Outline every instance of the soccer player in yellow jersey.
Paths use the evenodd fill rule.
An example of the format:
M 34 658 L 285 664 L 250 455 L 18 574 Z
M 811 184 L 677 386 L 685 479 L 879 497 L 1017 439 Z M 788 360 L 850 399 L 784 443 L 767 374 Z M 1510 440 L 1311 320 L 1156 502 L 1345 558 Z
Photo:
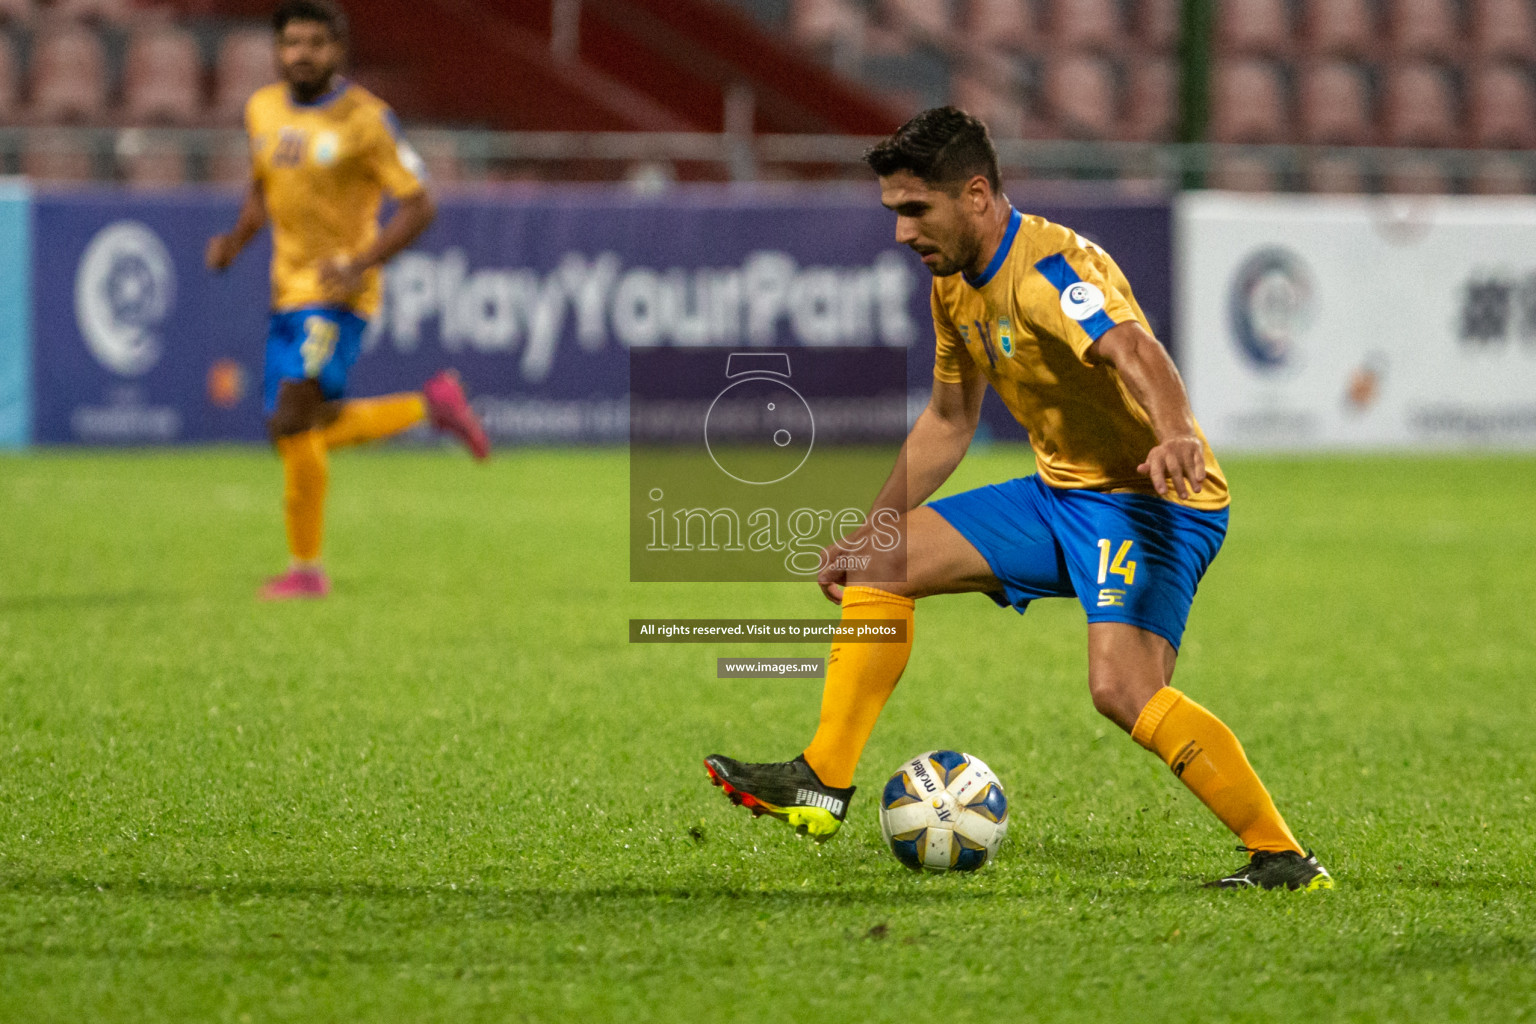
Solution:
M 1215 887 L 1329 889 L 1333 881 L 1314 856 L 1297 842 L 1231 731 L 1215 715 L 1170 685 L 1185 622 L 1199 579 L 1218 551 L 1227 529 L 1227 483 L 1191 412 L 1180 377 L 1111 255 L 1068 228 L 1015 211 L 1001 191 L 995 150 L 981 121 L 947 106 L 921 113 L 868 153 L 866 160 L 879 178 L 882 203 L 896 215 L 896 239 L 918 253 L 934 278 L 930 302 L 937 337 L 932 398 L 905 440 L 902 461 L 873 504 L 902 514 L 906 541 L 905 572 L 896 556 L 864 543 L 868 527 L 826 548 L 819 584 L 847 621 L 872 618 L 906 620 L 906 644 L 837 642 L 831 649 L 818 729 L 800 758 L 757 765 L 713 754 L 705 762 L 712 779 L 736 801 L 824 840 L 839 828 L 853 794 L 852 779 L 862 750 L 909 657 L 915 598 L 978 591 L 1022 613 L 1035 598 L 1076 596 L 1088 614 L 1089 692 L 1096 708 L 1160 758 L 1241 840 L 1250 860 Z M 1038 470 L 1032 475 L 924 504 L 956 468 L 971 441 L 989 383 L 1029 434 Z M 859 562 L 839 557 L 857 552 L 871 557 L 862 571 L 834 568 Z
M 381 267 L 430 224 L 435 212 L 419 159 L 401 138 L 393 114 L 382 101 L 340 76 L 347 36 L 345 15 L 330 0 L 285 0 L 273 15 L 277 60 L 283 81 L 257 90 L 245 108 L 254 177 L 234 229 L 210 240 L 205 258 L 210 269 L 223 272 L 267 221 L 273 228 L 273 311 L 266 351 L 264 393 L 269 430 L 284 465 L 286 530 L 292 559 L 289 571 L 267 582 L 260 594 L 267 599 L 323 597 L 330 591 L 320 554 L 329 449 L 390 436 L 425 420 L 461 439 L 478 459 L 486 456 L 489 445 L 455 374 L 446 370 L 425 383 L 421 391 L 360 400 L 343 400 L 348 372 L 358 355 L 367 318 L 377 313 L 381 295 Z M 385 194 L 397 201 L 397 210 L 380 229 L 377 216 Z

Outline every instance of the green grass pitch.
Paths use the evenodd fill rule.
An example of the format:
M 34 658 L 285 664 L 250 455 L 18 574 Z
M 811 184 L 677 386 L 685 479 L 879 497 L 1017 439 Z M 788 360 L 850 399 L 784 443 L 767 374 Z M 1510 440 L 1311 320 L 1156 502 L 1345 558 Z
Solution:
M 336 593 L 324 604 L 259 606 L 252 592 L 283 561 L 276 459 L 261 451 L 179 453 L 30 454 L 0 460 L 0 1021 L 658 1020 L 1513 1021 L 1536 1018 L 1536 464 L 1530 457 L 1227 460 L 1236 498 L 1232 531 L 1196 602 L 1177 683 L 1232 724 L 1291 822 L 1338 878 L 1331 894 L 1214 893 L 1198 885 L 1239 863 L 1233 840 L 1155 759 L 1094 714 L 1086 695 L 1083 614 L 1071 601 L 1043 602 L 1022 619 L 979 596 L 936 598 L 919 607 L 917 650 L 865 756 L 849 827 L 822 848 L 727 804 L 699 763 L 712 750 L 760 760 L 792 756 L 810 736 L 819 704 L 816 680 L 717 682 L 716 656 L 820 654 L 823 648 L 625 644 L 628 617 L 832 616 L 811 585 L 629 585 L 623 452 L 512 451 L 482 467 L 437 450 L 342 453 L 333 463 L 328 552 Z M 998 861 L 974 877 L 914 877 L 881 846 L 872 794 L 901 759 L 935 745 L 972 750 L 996 768 L 1012 796 L 1011 836 Z M 954 484 L 968 486 L 1025 471 L 1028 454 L 997 446 L 968 458 Z

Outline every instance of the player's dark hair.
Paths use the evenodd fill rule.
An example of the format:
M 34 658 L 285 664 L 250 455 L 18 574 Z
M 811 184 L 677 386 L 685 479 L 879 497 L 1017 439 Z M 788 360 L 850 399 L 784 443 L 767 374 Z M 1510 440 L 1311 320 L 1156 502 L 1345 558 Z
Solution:
M 348 37 L 348 22 L 345 12 L 331 0 L 283 0 L 275 10 L 272 19 L 273 33 L 280 34 L 289 23 L 297 21 L 318 23 L 326 26 L 334 38 L 340 41 L 346 41 Z
M 956 193 L 962 184 L 978 174 L 986 177 L 995 193 L 1002 191 L 996 152 L 984 122 L 956 107 L 946 106 L 926 110 L 916 115 L 866 153 L 863 159 L 877 175 L 883 177 L 902 171 L 908 171 L 928 185 Z

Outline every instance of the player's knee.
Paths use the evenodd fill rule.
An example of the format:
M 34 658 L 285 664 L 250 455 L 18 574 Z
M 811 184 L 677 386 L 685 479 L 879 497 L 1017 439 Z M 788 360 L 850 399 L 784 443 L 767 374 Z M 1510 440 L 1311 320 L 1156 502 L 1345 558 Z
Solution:
M 324 400 L 317 386 L 312 382 L 284 381 L 280 388 L 274 410 L 267 423 L 269 434 L 274 443 L 280 439 L 313 429 L 320 424 L 320 414 L 324 406 Z
M 1107 717 L 1112 717 L 1120 692 L 1113 679 L 1103 675 L 1090 675 L 1089 684 L 1090 696 L 1095 710 Z
M 1111 671 L 1090 672 L 1089 683 L 1090 696 L 1095 710 L 1124 728 L 1131 728 L 1139 711 L 1137 696 L 1141 688 L 1135 685 L 1133 680 L 1123 674 Z
M 289 414 L 285 415 L 280 412 L 276 412 L 268 419 L 267 426 L 269 436 L 274 444 L 283 439 L 304 432 L 310 428 L 301 418 Z

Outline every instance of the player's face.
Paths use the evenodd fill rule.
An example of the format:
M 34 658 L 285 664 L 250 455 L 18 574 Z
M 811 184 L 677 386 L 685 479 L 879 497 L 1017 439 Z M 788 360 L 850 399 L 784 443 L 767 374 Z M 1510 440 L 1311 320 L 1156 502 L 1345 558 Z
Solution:
M 282 78 L 301 99 L 310 99 L 324 93 L 329 87 L 334 76 L 340 68 L 344 54 L 343 45 L 325 24 L 312 21 L 294 20 L 287 23 L 277 37 L 277 58 Z
M 948 276 L 973 267 L 981 252 L 983 222 L 976 209 L 970 188 L 962 188 L 956 196 L 943 189 L 932 187 L 910 172 L 900 171 L 880 179 L 882 205 L 896 213 L 897 219 L 895 237 L 897 242 L 908 246 L 920 255 L 924 264 L 935 277 Z

